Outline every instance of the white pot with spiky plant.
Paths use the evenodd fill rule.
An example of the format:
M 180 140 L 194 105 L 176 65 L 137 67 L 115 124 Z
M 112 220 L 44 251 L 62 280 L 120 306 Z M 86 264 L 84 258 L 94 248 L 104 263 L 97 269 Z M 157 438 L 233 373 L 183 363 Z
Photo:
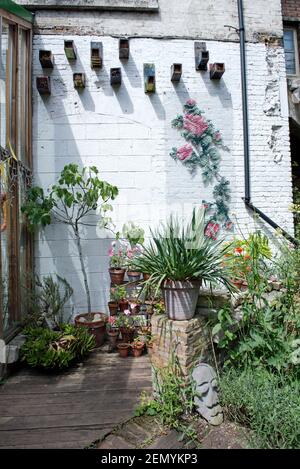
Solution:
M 194 211 L 190 222 L 182 225 L 177 217 L 171 216 L 165 224 L 155 231 L 151 231 L 152 238 L 148 245 L 144 247 L 142 254 L 133 261 L 137 271 L 149 273 L 150 277 L 145 283 L 145 287 L 156 288 L 156 292 L 161 288 L 167 313 L 170 319 L 177 320 L 187 320 L 192 318 L 195 314 L 199 290 L 202 283 L 215 284 L 220 283 L 231 289 L 229 276 L 223 265 L 223 259 L 227 248 L 222 245 L 221 241 L 216 241 L 204 235 L 205 229 L 204 208 Z

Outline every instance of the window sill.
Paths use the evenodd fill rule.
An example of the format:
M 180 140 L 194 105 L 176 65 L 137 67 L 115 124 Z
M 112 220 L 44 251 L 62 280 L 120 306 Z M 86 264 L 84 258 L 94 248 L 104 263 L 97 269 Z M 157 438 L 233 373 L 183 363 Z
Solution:
M 84 0 L 79 0 L 75 2 L 71 2 L 66 0 L 19 0 L 18 3 L 26 8 L 34 10 L 43 9 L 54 9 L 77 10 L 93 10 L 97 9 L 102 10 L 112 10 L 135 11 L 158 11 L 159 7 L 158 0 L 90 0 L 88 3 Z

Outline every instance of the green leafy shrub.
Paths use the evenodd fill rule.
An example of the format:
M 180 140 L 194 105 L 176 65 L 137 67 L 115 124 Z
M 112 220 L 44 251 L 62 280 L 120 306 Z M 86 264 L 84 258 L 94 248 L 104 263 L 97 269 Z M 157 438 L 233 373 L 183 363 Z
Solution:
M 145 285 L 155 287 L 157 292 L 165 280 L 184 280 L 197 279 L 201 278 L 204 282 L 215 284 L 219 282 L 230 288 L 231 286 L 226 269 L 223 264 L 223 256 L 227 252 L 227 248 L 205 235 L 205 224 L 204 209 L 197 212 L 194 211 L 192 218 L 188 223 L 184 224 L 175 216 L 171 216 L 165 225 L 163 223 L 155 232 L 151 231 L 152 239 L 147 247 L 145 245 L 141 255 L 132 260 L 132 266 L 136 271 L 149 273 L 150 277 L 145 283 Z
M 28 310 L 24 322 L 26 324 L 37 327 L 41 326 L 44 324 L 58 328 L 64 321 L 64 307 L 72 295 L 74 291 L 66 280 L 58 275 L 56 275 L 56 279 L 50 275 L 49 276 L 39 277 L 38 275 L 34 275 L 29 278 L 31 289 L 24 285 Z
M 300 449 L 300 385 L 299 381 L 287 378 L 282 375 L 277 375 L 262 369 L 248 369 L 240 370 L 232 368 L 224 373 L 220 381 L 220 392 L 221 403 L 228 417 L 250 428 L 252 432 L 251 442 L 253 446 L 260 448 L 287 449 Z
M 40 327 L 38 328 L 26 327 L 23 332 L 26 336 L 26 341 L 21 350 L 21 360 L 25 362 L 32 367 L 38 367 L 46 369 L 63 369 L 68 367 L 74 361 L 80 359 L 89 353 L 95 346 L 95 340 L 94 336 L 89 334 L 85 328 L 72 326 L 74 325 L 66 324 L 61 326 L 61 331 L 55 331 Z

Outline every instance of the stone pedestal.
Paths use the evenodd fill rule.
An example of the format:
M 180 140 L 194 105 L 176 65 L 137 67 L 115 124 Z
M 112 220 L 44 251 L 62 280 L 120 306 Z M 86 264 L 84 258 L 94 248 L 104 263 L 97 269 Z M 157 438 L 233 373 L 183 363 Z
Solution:
M 194 366 L 200 361 L 207 363 L 213 363 L 213 355 L 211 349 L 211 343 L 209 329 L 207 326 L 207 319 L 198 314 L 193 319 L 186 321 L 176 321 L 168 319 L 165 315 L 153 316 L 151 319 L 152 333 L 155 338 L 151 360 L 153 367 L 158 368 L 165 368 L 169 363 L 173 351 L 177 358 L 184 376 L 188 377 L 192 371 Z

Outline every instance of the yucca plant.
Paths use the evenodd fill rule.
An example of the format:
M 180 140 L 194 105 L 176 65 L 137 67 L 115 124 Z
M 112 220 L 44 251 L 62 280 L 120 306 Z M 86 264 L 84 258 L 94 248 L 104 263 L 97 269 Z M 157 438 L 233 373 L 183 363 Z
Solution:
M 229 274 L 224 266 L 223 258 L 229 247 L 222 246 L 222 241 L 215 241 L 205 235 L 205 214 L 204 209 L 194 210 L 190 221 L 182 225 L 177 216 L 171 215 L 165 224 L 151 233 L 152 238 L 148 245 L 144 247 L 143 253 L 133 261 L 135 269 L 140 272 L 148 273 L 150 277 L 145 283 L 145 287 L 154 287 L 157 293 L 160 287 L 163 292 L 167 311 L 170 317 L 181 316 L 181 319 L 188 319 L 194 315 L 199 289 L 202 282 L 212 285 L 220 283 L 231 290 L 231 284 L 229 280 Z M 181 299 L 183 289 L 185 293 Z

